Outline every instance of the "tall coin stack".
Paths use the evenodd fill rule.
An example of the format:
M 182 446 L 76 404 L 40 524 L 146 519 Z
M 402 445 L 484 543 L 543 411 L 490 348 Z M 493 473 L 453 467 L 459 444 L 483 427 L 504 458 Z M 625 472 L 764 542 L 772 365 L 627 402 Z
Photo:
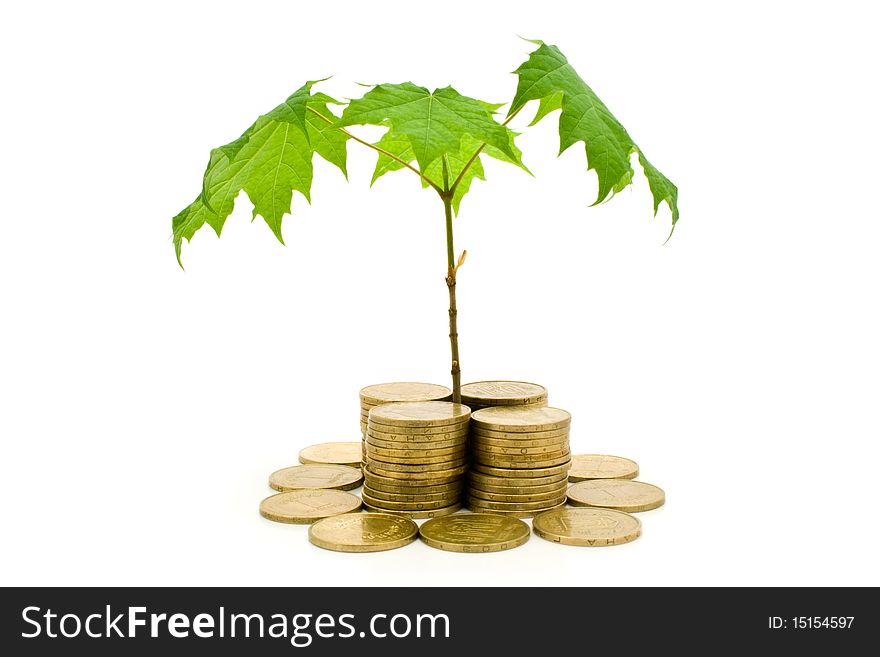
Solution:
M 366 444 L 367 422 L 370 409 L 380 404 L 399 402 L 439 401 L 446 400 L 451 397 L 452 391 L 447 387 L 428 383 L 410 382 L 393 382 L 368 386 L 362 389 L 359 394 L 360 404 L 360 421 L 363 444 L 363 461 L 366 462 Z
M 515 381 L 482 381 L 466 384 L 461 387 L 461 402 L 471 408 L 472 412 L 492 406 L 548 406 L 548 394 L 546 388 L 538 384 Z
M 460 508 L 468 464 L 466 448 L 470 410 L 467 406 L 446 401 L 388 403 L 375 406 L 369 411 L 366 435 L 366 455 L 362 499 L 367 510 L 396 513 L 413 518 L 430 518 L 451 514 Z
M 571 456 L 569 446 L 570 414 L 562 409 L 547 406 L 491 406 L 477 411 L 471 415 L 470 452 L 472 463 L 468 478 L 467 506 L 475 512 L 495 513 L 524 518 L 565 505 L 566 498 L 567 473 L 571 465 Z

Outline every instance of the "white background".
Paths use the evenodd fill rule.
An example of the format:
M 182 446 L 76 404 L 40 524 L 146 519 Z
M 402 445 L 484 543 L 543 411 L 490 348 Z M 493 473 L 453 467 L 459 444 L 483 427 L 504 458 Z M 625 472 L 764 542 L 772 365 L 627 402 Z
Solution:
M 582 3 L 536 3 L 298 3 L 286 2 L 21 3 L 3 10 L 0 270 L 2 443 L 0 577 L 3 584 L 228 584 L 879 585 L 876 463 L 880 457 L 877 162 L 877 18 L 869 3 Z M 351 143 L 349 184 L 327 163 L 317 163 L 311 208 L 297 195 L 280 246 L 242 194 L 220 240 L 206 227 L 184 250 L 185 274 L 176 266 L 170 239 L 170 219 L 196 196 L 210 148 L 228 142 L 308 79 L 336 76 L 320 88 L 336 96 L 360 95 L 356 82 L 412 81 L 499 102 L 513 98 L 516 69 L 532 47 L 516 34 L 556 43 L 662 171 L 680 187 L 681 223 L 666 246 L 670 215 L 665 205 L 654 219 L 644 178 L 605 205 L 590 208 L 597 186 L 579 145 L 558 159 L 555 116 L 526 131 L 519 142 L 535 178 L 502 163 L 487 163 L 487 183 L 476 182 L 456 222 L 456 248 L 470 251 L 458 282 L 464 380 L 514 378 L 546 384 L 553 404 L 572 411 L 574 450 L 626 455 L 640 461 L 643 479 L 666 488 L 667 506 L 641 515 L 645 535 L 630 545 L 605 549 L 560 547 L 535 538 L 519 550 L 487 556 L 447 554 L 419 544 L 383 554 L 346 556 L 310 546 L 304 527 L 271 524 L 256 513 L 271 470 L 296 463 L 298 449 L 313 442 L 359 439 L 357 390 L 387 380 L 448 381 L 448 354 L 442 205 L 405 171 L 368 186 L 375 154 Z M 531 108 L 513 123 L 524 130 Z

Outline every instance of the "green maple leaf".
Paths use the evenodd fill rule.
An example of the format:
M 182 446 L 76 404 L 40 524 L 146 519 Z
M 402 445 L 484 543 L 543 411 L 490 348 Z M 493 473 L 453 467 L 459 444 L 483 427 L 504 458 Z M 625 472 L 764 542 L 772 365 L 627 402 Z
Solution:
M 346 143 L 349 135 L 332 127 L 336 117 L 328 109 L 327 104 L 341 104 L 323 93 L 311 94 L 312 82 L 308 82 L 277 107 L 259 118 L 237 139 L 212 151 L 203 179 L 202 192 L 197 199 L 174 218 L 172 224 L 175 251 L 179 262 L 183 239 L 190 240 L 196 231 L 207 223 L 219 236 L 226 219 L 233 210 L 236 196 L 243 189 L 254 205 L 253 216 L 261 215 L 276 237 L 283 243 L 281 225 L 284 215 L 290 212 L 293 191 L 299 191 L 309 203 L 313 171 L 312 162 L 314 152 L 336 166 L 346 175 Z
M 452 197 L 452 207 L 457 216 L 462 198 L 467 194 L 474 179 L 486 180 L 481 157 L 484 154 L 515 165 L 532 174 L 521 160 L 521 150 L 514 144 L 514 139 L 518 134 L 503 126 L 507 134 L 509 148 L 505 151 L 480 141 L 467 134 L 463 135 L 457 151 L 445 154 L 447 165 L 447 175 L 450 182 L 458 179 L 459 175 L 464 171 Z M 415 153 L 409 137 L 397 134 L 390 129 L 375 145 L 407 162 L 416 161 Z M 387 173 L 405 168 L 402 163 L 380 152 L 370 185 Z M 443 158 L 438 158 L 422 172 L 428 179 L 443 182 Z M 466 170 L 465 167 L 479 149 L 480 153 Z M 423 177 L 421 186 L 428 187 L 428 183 Z
M 599 186 L 597 204 L 630 184 L 634 173 L 630 164 L 630 154 L 637 153 L 653 196 L 655 216 L 661 202 L 666 202 L 672 213 L 672 229 L 679 218 L 677 187 L 649 162 L 621 124 L 571 66 L 557 47 L 535 41 L 539 46 L 515 72 L 519 78 L 517 89 L 508 113 L 513 114 L 531 100 L 539 100 L 539 106 L 531 126 L 556 109 L 562 109 L 559 120 L 560 154 L 576 142 L 584 142 L 589 168 L 597 172 Z
M 450 156 L 460 152 L 462 139 L 467 136 L 493 147 L 510 158 L 517 159 L 517 154 L 512 148 L 508 130 L 493 118 L 494 112 L 499 106 L 486 103 L 460 94 L 450 87 L 429 91 L 410 82 L 399 84 L 377 84 L 361 98 L 350 101 L 337 124 L 339 127 L 366 124 L 391 126 L 388 135 L 402 145 L 408 144 L 421 172 L 426 174 L 428 168 L 444 155 Z

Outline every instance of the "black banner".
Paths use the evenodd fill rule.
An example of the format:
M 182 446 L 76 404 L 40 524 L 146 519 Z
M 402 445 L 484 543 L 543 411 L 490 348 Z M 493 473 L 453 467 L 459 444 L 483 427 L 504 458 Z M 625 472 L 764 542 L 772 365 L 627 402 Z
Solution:
M 88 655 L 118 655 L 144 651 L 165 656 L 209 653 L 276 655 L 296 654 L 337 655 L 346 650 L 388 654 L 449 655 L 451 650 L 505 652 L 515 655 L 531 652 L 574 651 L 578 654 L 615 651 L 607 654 L 631 654 L 635 650 L 700 650 L 706 654 L 741 649 L 847 650 L 862 645 L 877 634 L 878 612 L 874 589 L 729 589 L 439 588 L 201 588 L 10 588 L 2 590 L 0 647 L 5 655 L 61 655 L 77 649 Z

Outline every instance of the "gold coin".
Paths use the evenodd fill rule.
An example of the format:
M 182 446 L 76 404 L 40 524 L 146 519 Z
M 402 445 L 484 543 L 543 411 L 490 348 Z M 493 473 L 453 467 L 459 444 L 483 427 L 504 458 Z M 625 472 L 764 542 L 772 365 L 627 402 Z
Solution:
M 388 492 L 365 485 L 363 491 L 367 495 L 372 498 L 394 502 L 433 502 L 446 500 L 447 505 L 459 499 L 460 495 L 463 490 L 463 486 L 456 489 L 439 492 L 414 494 L 410 493 L 404 493 Z
M 309 539 L 314 545 L 330 550 L 345 552 L 376 552 L 402 547 L 414 541 L 418 533 L 418 527 L 413 521 L 396 514 L 378 513 L 358 513 L 330 517 L 318 521 L 309 527 Z
M 446 484 L 421 486 L 411 486 L 407 485 L 399 486 L 383 483 L 366 483 L 365 488 L 371 495 L 380 499 L 388 499 L 392 501 L 410 501 L 406 497 L 415 500 L 427 501 L 449 497 L 459 497 L 463 492 L 465 488 L 463 479 Z
M 567 440 L 570 433 L 570 427 L 565 427 L 561 429 L 554 429 L 551 431 L 495 431 L 491 429 L 483 429 L 479 425 L 471 423 L 470 428 L 470 435 L 485 440 L 502 440 L 506 442 L 513 442 L 520 444 L 536 441 L 545 441 L 549 442 L 563 440 Z
M 447 482 L 415 482 L 365 473 L 365 485 L 375 491 L 384 491 L 390 493 L 417 495 L 455 491 L 461 491 L 464 487 L 464 480 L 460 475 Z
M 562 544 L 582 546 L 605 546 L 623 544 L 634 540 L 641 535 L 641 522 L 629 514 L 614 510 L 590 508 L 562 508 L 538 514 L 534 519 L 533 526 L 535 534 L 547 540 Z
M 468 508 L 475 512 L 501 515 L 518 518 L 529 518 L 533 517 L 537 514 L 543 513 L 552 510 L 563 508 L 565 503 L 543 509 L 522 511 L 520 510 L 511 510 L 493 509 L 472 504 L 473 498 L 470 498 L 467 504 Z
M 272 495 L 261 502 L 259 509 L 262 516 L 270 520 L 283 523 L 300 524 L 308 524 L 323 518 L 352 512 L 360 508 L 361 502 L 358 497 L 349 493 L 337 490 L 315 490 L 305 489 L 285 492 Z
M 521 479 L 505 480 L 507 483 L 502 485 L 482 483 L 470 477 L 469 482 L 470 490 L 474 491 L 478 490 L 487 493 L 493 493 L 507 495 L 531 495 L 559 491 L 566 492 L 567 482 L 563 479 L 551 483 L 523 486 L 518 485 L 520 481 L 526 481 Z
M 458 430 L 454 432 L 418 433 L 409 433 L 405 431 L 382 431 L 375 423 L 367 427 L 366 438 L 374 438 L 382 441 L 402 443 L 426 443 L 429 448 L 434 443 L 452 442 L 455 443 L 463 443 L 467 440 L 468 434 L 466 429 Z
M 375 405 L 393 402 L 444 400 L 452 395 L 452 391 L 447 387 L 428 383 L 410 382 L 393 382 L 373 385 L 362 388 L 359 393 L 359 397 L 362 403 Z
M 565 460 L 570 460 L 571 455 L 568 445 L 566 445 L 550 452 L 536 453 L 502 453 L 494 451 L 485 450 L 475 446 L 469 451 L 476 460 L 484 463 L 491 464 L 495 461 L 507 461 L 524 464 L 545 462 L 556 460 L 558 464 Z
M 568 446 L 568 436 L 544 441 L 530 440 L 513 441 L 509 440 L 495 440 L 471 434 L 468 440 L 472 447 L 488 452 L 498 452 L 502 454 L 512 454 L 524 449 L 520 454 L 537 454 L 543 452 L 551 452 Z
M 315 464 L 308 464 L 289 467 L 276 471 L 269 476 L 269 484 L 271 488 L 283 492 L 304 489 L 331 489 L 348 490 L 359 487 L 363 480 L 363 473 L 358 469 L 343 465 Z
M 466 458 L 457 458 L 454 460 L 443 461 L 438 463 L 423 464 L 407 464 L 399 462 L 389 462 L 379 461 L 368 456 L 368 463 L 372 472 L 379 474 L 384 474 L 390 472 L 408 474 L 430 474 L 434 472 L 443 472 L 464 467 L 466 472 L 468 462 Z
M 477 553 L 496 552 L 514 548 L 523 544 L 529 539 L 530 533 L 529 526 L 519 520 L 498 515 L 471 513 L 472 514 L 451 515 L 429 520 L 421 526 L 419 532 L 421 540 L 428 545 L 435 548 L 454 552 Z
M 399 458 L 405 461 L 416 459 L 420 459 L 441 457 L 454 458 L 463 456 L 466 452 L 464 445 L 452 445 L 448 447 L 436 448 L 431 447 L 426 449 L 415 445 L 410 448 L 405 444 L 391 449 L 379 446 L 369 440 L 366 443 L 367 453 L 375 456 L 382 460 L 389 458 L 395 459 Z
M 468 496 L 469 506 L 471 501 L 477 506 L 487 509 L 500 510 L 523 511 L 530 511 L 543 510 L 550 507 L 565 503 L 565 494 L 563 493 L 554 498 L 532 502 L 508 502 L 488 500 L 472 496 Z
M 515 477 L 488 475 L 477 471 L 472 468 L 467 475 L 473 484 L 485 489 L 486 485 L 508 487 L 512 486 L 521 487 L 543 486 L 567 481 L 567 471 L 556 473 L 558 474 L 530 477 Z
M 567 441 L 550 445 L 534 446 L 503 446 L 486 443 L 471 436 L 470 445 L 476 451 L 485 452 L 490 454 L 505 455 L 516 455 L 529 456 L 534 455 L 559 453 L 568 450 L 569 446 Z
M 449 515 L 461 509 L 461 504 L 457 503 L 449 506 L 431 510 L 415 510 L 417 511 L 396 510 L 392 511 L 378 507 L 374 507 L 370 504 L 364 503 L 364 507 L 370 511 L 388 513 L 392 513 L 407 517 L 416 519 L 433 518 Z
M 455 497 L 451 499 L 428 501 L 405 502 L 395 501 L 391 501 L 380 498 L 374 498 L 365 492 L 362 494 L 363 502 L 371 507 L 377 508 L 392 512 L 401 511 L 432 511 L 440 508 L 444 508 L 460 502 L 459 498 Z
M 572 506 L 608 508 L 631 513 L 651 510 L 662 506 L 665 502 L 665 494 L 663 490 L 656 486 L 644 482 L 620 479 L 588 480 L 573 484 L 568 491 L 569 502 Z
M 537 468 L 527 468 L 521 469 L 490 466 L 478 463 L 472 463 L 472 472 L 499 477 L 508 478 L 536 478 L 563 474 L 568 472 L 570 466 L 570 462 L 566 462 L 556 466 Z
M 388 440 L 377 437 L 373 434 L 367 434 L 364 442 L 383 449 L 412 451 L 429 450 L 460 449 L 464 449 L 467 443 L 466 436 L 449 440 L 435 441 L 420 440 L 414 441 L 410 441 L 402 440 L 398 441 Z
M 570 425 L 571 415 L 566 411 L 552 407 L 521 406 L 515 407 L 496 406 L 482 409 L 474 412 L 471 417 L 473 425 L 478 428 L 504 432 L 519 433 L 564 429 Z
M 376 436 L 371 434 L 366 437 L 364 442 L 383 449 L 425 451 L 455 448 L 463 448 L 466 444 L 466 437 L 440 441 L 393 441 L 375 437 Z
M 453 440 L 466 440 L 468 435 L 467 424 L 455 425 L 448 425 L 444 427 L 427 427 L 423 428 L 403 427 L 396 427 L 388 425 L 382 425 L 371 421 L 365 433 L 383 440 L 409 442 L 427 442 Z
M 455 462 L 459 465 L 467 461 L 468 453 L 466 449 L 459 447 L 453 452 L 436 456 L 390 456 L 385 452 L 379 452 L 379 447 L 367 446 L 367 458 L 379 462 L 379 467 L 383 467 L 383 464 L 402 465 L 406 466 L 423 465 L 438 465 L 442 463 L 450 464 Z M 452 465 L 446 465 L 448 469 Z
M 302 464 L 332 464 L 347 465 L 353 467 L 360 467 L 362 454 L 362 443 L 358 441 L 347 441 L 345 442 L 329 442 L 309 446 L 299 452 L 299 459 Z
M 371 473 L 381 476 L 406 482 L 411 482 L 415 485 L 434 485 L 452 482 L 462 477 L 468 470 L 468 464 L 448 470 L 421 472 L 402 472 L 385 469 L 377 466 L 375 462 L 365 465 L 365 471 L 368 467 Z
M 446 464 L 445 470 L 454 465 L 459 465 L 467 461 L 467 452 L 463 449 L 459 449 L 454 453 L 437 456 L 427 457 L 409 457 L 389 456 L 385 454 L 380 454 L 375 451 L 379 448 L 368 447 L 368 460 L 376 461 L 380 468 L 386 466 L 383 464 L 406 466 L 409 471 L 409 466 L 432 465 L 437 465 Z
M 521 403 L 481 403 L 470 399 L 467 401 L 462 397 L 462 403 L 469 406 L 473 412 L 474 411 L 492 407 L 520 408 L 527 407 L 544 407 L 548 406 L 548 400 L 545 399 L 525 404 Z
M 572 455 L 572 467 L 569 473 L 569 481 L 574 482 L 596 479 L 632 479 L 639 475 L 639 466 L 635 461 L 621 457 L 608 455 L 588 454 Z
M 370 422 L 397 427 L 410 427 L 417 428 L 466 425 L 470 416 L 470 409 L 466 406 L 449 402 L 430 401 L 428 402 L 406 402 L 382 404 L 370 410 Z
M 546 404 L 548 394 L 546 388 L 537 384 L 515 381 L 482 381 L 465 384 L 461 386 L 461 393 L 462 403 L 468 405 L 472 404 L 480 406 L 513 405 Z
M 393 439 L 399 437 L 404 440 L 412 440 L 422 438 L 439 440 L 467 435 L 469 431 L 469 420 L 464 420 L 444 425 L 409 426 L 393 425 L 384 423 L 375 419 L 369 419 L 368 424 L 368 430 L 380 434 L 388 434 L 389 437 L 379 436 L 388 439 Z M 433 402 L 440 404 L 447 404 L 450 402 Z
M 570 455 L 567 451 L 561 456 L 538 461 L 525 457 L 499 457 L 496 455 L 488 456 L 484 453 L 472 452 L 472 462 L 483 467 L 504 468 L 514 470 L 527 470 L 532 471 L 539 469 L 554 467 L 560 465 L 566 465 L 570 464 Z
M 519 494 L 511 494 L 487 492 L 477 488 L 471 487 L 468 490 L 471 496 L 483 500 L 516 504 L 520 503 L 543 502 L 553 501 L 555 503 L 559 503 L 559 499 L 564 497 L 566 493 L 564 486 L 551 491 L 538 493 L 526 492 Z

